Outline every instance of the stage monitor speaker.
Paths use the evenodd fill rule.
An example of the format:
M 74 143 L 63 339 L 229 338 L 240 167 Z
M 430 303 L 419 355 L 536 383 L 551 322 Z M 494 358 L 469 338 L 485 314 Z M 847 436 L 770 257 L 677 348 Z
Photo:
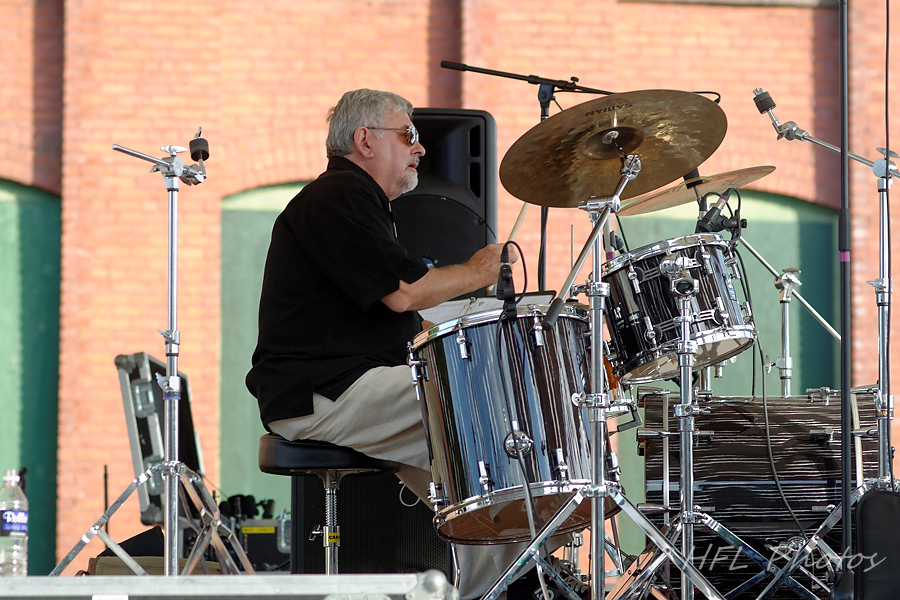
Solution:
M 400 196 L 391 203 L 399 240 L 411 256 L 424 258 L 429 264 L 437 267 L 465 262 L 477 250 L 488 244 L 496 242 L 497 207 L 496 124 L 490 113 L 478 110 L 422 108 L 415 110 L 412 118 L 426 152 L 419 165 L 419 184 L 414 190 Z

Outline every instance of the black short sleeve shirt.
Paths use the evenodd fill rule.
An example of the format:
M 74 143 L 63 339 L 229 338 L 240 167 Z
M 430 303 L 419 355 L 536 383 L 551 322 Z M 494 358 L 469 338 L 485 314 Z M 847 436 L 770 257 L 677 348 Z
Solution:
M 415 312 L 394 313 L 379 300 L 399 288 L 399 281 L 415 282 L 428 271 L 422 259 L 411 259 L 397 241 L 388 200 L 380 187 L 364 170 L 345 158 L 330 158 L 327 170 L 297 194 L 275 221 L 266 262 L 259 308 L 259 339 L 246 380 L 248 389 L 258 400 L 263 423 L 312 413 L 312 392 L 335 399 L 364 372 L 372 367 L 406 364 L 408 342 L 420 330 L 421 320 Z

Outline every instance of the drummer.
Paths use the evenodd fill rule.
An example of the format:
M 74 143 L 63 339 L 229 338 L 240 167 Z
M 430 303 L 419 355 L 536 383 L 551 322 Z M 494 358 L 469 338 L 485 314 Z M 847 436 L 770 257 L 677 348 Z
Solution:
M 245 385 L 258 401 L 261 418 L 266 429 L 288 439 L 315 439 L 349 447 L 373 457 L 400 462 L 399 478 L 427 503 L 431 474 L 421 410 L 407 363 L 407 342 L 423 327 L 418 311 L 497 282 L 502 244 L 486 245 L 463 264 L 429 269 L 423 260 L 410 258 L 398 242 L 389 202 L 418 185 L 417 165 L 425 152 L 411 119 L 412 104 L 393 93 L 363 89 L 347 92 L 328 113 L 327 170 L 294 197 L 275 221 L 264 272 L 259 310 L 259 337 Z M 516 556 L 519 546 L 461 546 L 456 550 L 461 573 L 460 592 L 462 599 L 481 596 Z

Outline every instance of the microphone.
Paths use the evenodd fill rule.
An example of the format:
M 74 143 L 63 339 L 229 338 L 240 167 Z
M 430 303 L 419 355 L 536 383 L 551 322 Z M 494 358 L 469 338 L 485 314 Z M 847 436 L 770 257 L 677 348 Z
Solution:
M 696 226 L 695 233 L 710 233 L 724 229 L 723 220 L 721 213 L 722 209 L 725 207 L 734 188 L 728 188 L 719 198 L 715 205 L 702 217 L 698 221 Z
M 517 314 L 515 299 L 515 288 L 512 276 L 512 269 L 509 260 L 508 244 L 504 244 L 501 253 L 501 265 L 495 291 L 496 298 L 504 302 L 504 315 L 508 318 L 516 318 Z
M 451 69 L 460 71 L 464 71 L 468 70 L 468 66 L 462 63 L 455 62 L 451 61 L 442 60 L 440 64 L 441 68 Z

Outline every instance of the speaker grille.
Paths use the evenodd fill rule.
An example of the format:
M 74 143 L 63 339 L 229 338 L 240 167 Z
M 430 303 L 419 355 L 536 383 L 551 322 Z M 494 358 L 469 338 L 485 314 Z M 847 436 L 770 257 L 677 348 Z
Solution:
M 497 202 L 496 163 L 496 125 L 491 115 L 483 111 L 456 109 L 426 109 L 416 109 L 412 118 L 420 134 L 420 140 L 426 150 L 419 166 L 419 184 L 416 189 L 395 199 L 391 205 L 397 227 L 399 241 L 413 257 L 422 257 L 437 267 L 465 262 L 477 250 L 490 243 L 496 242 Z

